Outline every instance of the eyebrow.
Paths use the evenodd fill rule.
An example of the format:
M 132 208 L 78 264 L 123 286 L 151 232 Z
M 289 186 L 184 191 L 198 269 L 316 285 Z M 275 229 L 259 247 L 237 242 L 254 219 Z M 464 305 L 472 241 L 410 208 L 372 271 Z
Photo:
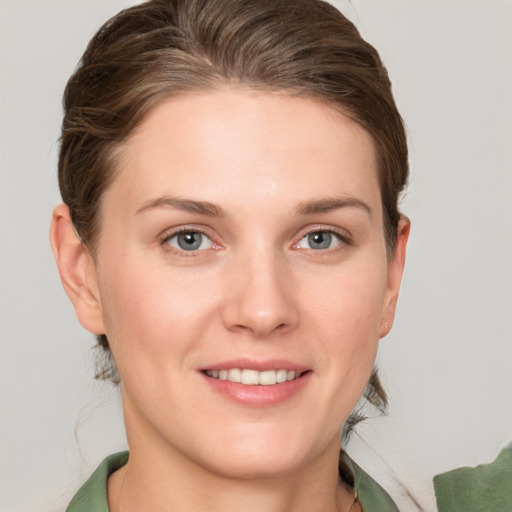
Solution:
M 372 214 L 372 210 L 364 201 L 352 196 L 345 196 L 341 197 L 336 197 L 317 200 L 301 203 L 297 209 L 297 215 L 308 215 L 321 213 L 325 213 L 342 208 L 351 207 L 359 208 L 365 211 L 371 218 Z
M 221 207 L 212 203 L 205 201 L 199 201 L 170 196 L 163 196 L 148 201 L 143 204 L 141 208 L 138 209 L 136 213 L 139 214 L 148 210 L 163 208 L 172 208 L 184 211 L 195 213 L 212 217 L 225 217 L 225 212 Z
M 194 213 L 211 217 L 225 217 L 225 212 L 221 207 L 213 203 L 206 201 L 199 201 L 171 196 L 163 196 L 146 202 L 135 213 L 139 214 L 148 210 L 163 208 L 171 208 Z M 300 204 L 296 211 L 296 215 L 310 215 L 324 213 L 343 208 L 352 207 L 359 208 L 367 212 L 371 218 L 372 213 L 371 208 L 364 202 L 356 197 L 348 196 L 309 201 Z

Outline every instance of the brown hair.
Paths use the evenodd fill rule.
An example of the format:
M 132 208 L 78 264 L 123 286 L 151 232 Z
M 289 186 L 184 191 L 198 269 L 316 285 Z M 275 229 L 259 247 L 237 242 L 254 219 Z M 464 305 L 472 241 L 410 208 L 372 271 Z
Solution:
M 100 198 L 115 176 L 117 150 L 139 124 L 150 109 L 167 97 L 196 90 L 210 90 L 228 85 L 319 99 L 326 102 L 355 120 L 371 134 L 376 148 L 386 241 L 389 255 L 393 253 L 400 216 L 397 203 L 408 177 L 407 145 L 403 123 L 395 105 L 387 73 L 376 50 L 362 39 L 354 25 L 330 4 L 321 0 L 153 0 L 122 11 L 104 24 L 90 42 L 77 68 L 66 86 L 58 175 L 62 198 L 69 208 L 74 226 L 83 243 L 94 255 L 101 215 Z M 98 339 L 109 361 L 97 377 L 118 380 L 106 336 L 101 334 Z M 375 374 L 370 380 L 366 396 L 378 406 L 385 408 L 385 395 Z

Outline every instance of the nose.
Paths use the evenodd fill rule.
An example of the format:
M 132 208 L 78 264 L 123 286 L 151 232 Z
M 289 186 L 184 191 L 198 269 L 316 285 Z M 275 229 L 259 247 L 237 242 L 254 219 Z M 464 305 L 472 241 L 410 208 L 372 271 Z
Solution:
M 223 307 L 222 316 L 223 323 L 228 330 L 249 333 L 255 338 L 264 339 L 278 332 L 283 333 L 293 330 L 298 325 L 299 315 L 291 273 L 285 261 L 279 259 L 278 254 L 268 257 L 254 256 L 242 260 L 231 268 L 232 278 L 228 292 L 228 298 Z

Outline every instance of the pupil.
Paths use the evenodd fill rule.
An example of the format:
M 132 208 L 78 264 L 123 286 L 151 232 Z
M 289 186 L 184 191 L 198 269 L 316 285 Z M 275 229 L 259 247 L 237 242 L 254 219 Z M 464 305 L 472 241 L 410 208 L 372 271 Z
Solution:
M 186 250 L 194 250 L 200 247 L 201 243 L 201 233 L 183 233 L 178 235 L 178 244 L 181 249 Z
M 308 235 L 310 247 L 314 249 L 326 249 L 330 247 L 332 236 L 330 233 L 324 232 L 318 232 Z

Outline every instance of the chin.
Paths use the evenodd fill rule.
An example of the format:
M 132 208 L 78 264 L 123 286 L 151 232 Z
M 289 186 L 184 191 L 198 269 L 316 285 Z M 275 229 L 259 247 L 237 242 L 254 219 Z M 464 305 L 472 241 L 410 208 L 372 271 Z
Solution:
M 301 436 L 291 435 L 285 429 L 274 436 L 254 435 L 247 435 L 240 440 L 234 436 L 227 438 L 225 443 L 219 443 L 213 453 L 209 453 L 207 465 L 211 471 L 228 478 L 245 479 L 262 479 L 283 477 L 298 471 L 306 465 L 313 459 L 326 451 L 326 447 L 322 445 L 309 445 L 306 435 Z
M 233 453 L 229 453 L 224 460 L 216 460 L 214 464 L 209 466 L 210 471 L 230 479 L 248 480 L 273 479 L 286 476 L 299 470 L 307 462 L 301 457 L 297 457 L 293 459 L 273 456 L 263 456 L 260 454 L 255 454 L 251 456 L 239 456 Z

